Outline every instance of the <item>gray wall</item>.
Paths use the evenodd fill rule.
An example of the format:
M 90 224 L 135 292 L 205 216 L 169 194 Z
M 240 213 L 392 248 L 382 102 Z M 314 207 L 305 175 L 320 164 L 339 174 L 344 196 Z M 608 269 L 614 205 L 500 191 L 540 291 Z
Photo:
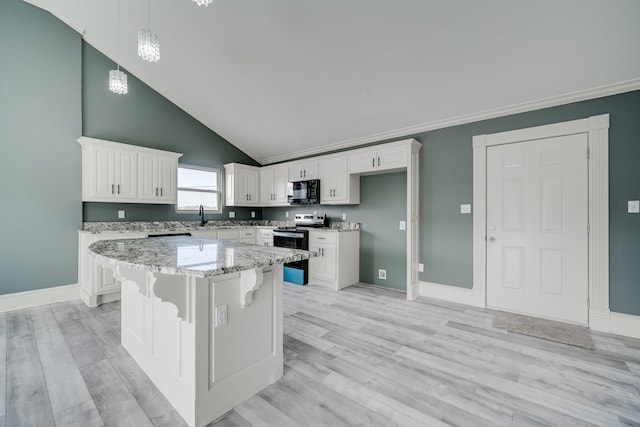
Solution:
M 0 141 L 3 161 L 0 170 L 0 196 L 3 207 L 0 211 L 0 294 L 16 292 L 77 283 L 77 231 L 81 224 L 81 185 L 80 150 L 76 140 L 81 135 L 80 86 L 80 36 L 51 15 L 20 0 L 1 0 L 0 5 L 0 57 L 2 61 L 0 84 Z
M 295 213 L 311 212 L 316 211 L 320 214 L 326 213 L 331 221 L 341 221 L 342 213 L 347 213 L 347 221 L 361 223 L 360 242 L 360 282 L 406 291 L 406 231 L 399 231 L 399 221 L 406 220 L 406 172 L 402 172 L 360 177 L 361 204 L 352 206 L 326 206 L 304 207 L 263 208 L 263 219 L 287 220 L 285 213 L 289 212 L 289 220 L 293 220 Z M 378 269 L 387 269 L 387 280 L 378 279 Z
M 640 169 L 637 164 L 640 154 L 640 90 L 627 93 L 545 109 L 423 133 L 415 136 L 423 145 L 420 155 L 421 178 L 420 183 L 421 198 L 420 203 L 420 258 L 425 264 L 425 272 L 420 275 L 420 280 L 469 288 L 472 288 L 472 215 L 459 215 L 459 204 L 472 202 L 472 151 L 471 142 L 474 135 L 487 134 L 584 118 L 589 116 L 610 113 L 610 229 L 610 308 L 617 312 L 640 315 L 640 218 L 640 214 L 626 214 L 627 200 L 640 200 Z
M 179 163 L 219 168 L 223 171 L 223 163 L 235 162 L 257 165 L 252 159 L 129 73 L 128 78 L 128 95 L 115 95 L 108 90 L 107 79 L 109 70 L 115 68 L 115 64 L 90 45 L 82 42 L 82 134 L 85 136 L 182 153 Z M 125 210 L 126 216 L 125 221 L 171 220 L 197 220 L 197 214 L 177 214 L 173 205 L 102 203 L 84 202 L 83 207 L 83 217 L 85 221 L 120 221 L 117 217 L 117 210 Z M 250 212 L 255 211 L 258 220 L 262 209 L 238 208 L 225 208 L 220 215 L 206 215 L 213 220 L 228 219 L 228 211 L 234 211 L 237 219 L 250 219 Z

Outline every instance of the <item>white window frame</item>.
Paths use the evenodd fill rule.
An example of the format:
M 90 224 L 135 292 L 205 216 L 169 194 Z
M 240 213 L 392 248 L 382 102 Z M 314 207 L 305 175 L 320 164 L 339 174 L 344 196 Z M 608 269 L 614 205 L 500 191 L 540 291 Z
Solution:
M 221 180 L 222 171 L 217 168 L 198 166 L 178 163 L 178 169 L 180 168 L 200 170 L 210 172 L 216 172 L 217 178 L 217 186 L 218 190 L 197 190 L 187 187 L 180 187 L 178 181 L 177 183 L 178 178 L 176 178 L 177 185 L 176 200 L 175 208 L 177 213 L 184 213 L 186 214 L 199 213 L 199 210 L 182 210 L 178 208 L 177 197 L 179 191 L 185 191 L 209 193 L 213 193 L 217 194 L 218 204 L 218 210 L 205 209 L 205 213 L 218 214 L 222 213 L 223 209 L 222 203 L 223 199 L 222 194 L 222 178 Z

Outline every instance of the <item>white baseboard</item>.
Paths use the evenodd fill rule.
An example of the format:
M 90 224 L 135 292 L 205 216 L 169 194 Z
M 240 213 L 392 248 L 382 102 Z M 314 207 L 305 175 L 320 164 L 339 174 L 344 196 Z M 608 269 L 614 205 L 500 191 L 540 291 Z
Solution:
M 442 300 L 468 305 L 474 305 L 474 294 L 472 289 L 427 282 L 419 281 L 419 296 L 420 296 Z
M 626 314 L 614 312 L 611 312 L 610 323 L 610 332 L 614 334 L 622 335 L 640 339 L 640 316 Z
M 74 300 L 79 298 L 79 288 L 78 284 L 67 285 L 54 287 L 30 291 L 8 294 L 4 295 L 0 295 L 0 312 L 4 312 L 22 309 L 59 302 Z

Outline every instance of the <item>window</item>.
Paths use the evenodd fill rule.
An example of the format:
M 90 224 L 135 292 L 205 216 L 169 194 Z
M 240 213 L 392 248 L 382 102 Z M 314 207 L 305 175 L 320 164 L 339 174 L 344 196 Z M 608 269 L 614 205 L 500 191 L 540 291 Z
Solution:
M 179 164 L 177 178 L 177 198 L 176 211 L 179 213 L 189 213 L 198 212 L 201 204 L 204 208 L 207 213 L 222 213 L 221 205 L 220 176 L 220 171 L 216 169 Z

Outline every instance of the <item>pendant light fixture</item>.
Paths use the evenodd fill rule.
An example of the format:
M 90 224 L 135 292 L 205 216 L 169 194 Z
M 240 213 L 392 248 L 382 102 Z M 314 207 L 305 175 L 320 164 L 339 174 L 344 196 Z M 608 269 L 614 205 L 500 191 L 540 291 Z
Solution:
M 151 31 L 150 20 L 150 0 L 147 0 L 148 6 L 148 16 L 147 29 L 143 29 L 138 32 L 138 55 L 144 60 L 151 62 L 157 62 L 160 58 L 159 38 Z
M 199 6 L 207 6 L 213 2 L 213 0 L 192 0 Z
M 109 88 L 111 92 L 118 94 L 126 94 L 128 91 L 127 80 L 127 76 L 124 72 L 119 69 L 119 23 L 120 19 L 119 6 L 120 0 L 117 0 L 117 45 L 116 49 L 117 53 L 117 70 L 110 70 L 109 75 Z

